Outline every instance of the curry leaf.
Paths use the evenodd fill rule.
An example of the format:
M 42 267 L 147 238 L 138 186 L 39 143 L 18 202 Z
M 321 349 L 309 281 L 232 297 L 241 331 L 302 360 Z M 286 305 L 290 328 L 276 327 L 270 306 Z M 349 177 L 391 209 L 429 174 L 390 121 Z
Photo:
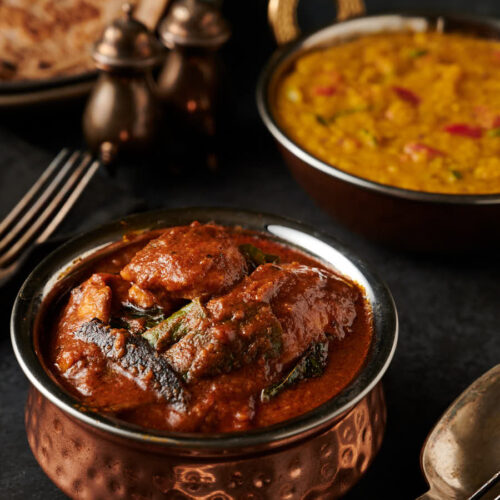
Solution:
M 279 382 L 261 391 L 261 402 L 267 402 L 285 389 L 297 383 L 302 380 L 309 378 L 318 377 L 322 375 L 326 366 L 328 357 L 328 341 L 311 344 L 311 346 L 288 374 Z
M 315 117 L 318 123 L 324 126 L 328 126 L 329 122 L 329 120 L 321 115 L 315 115 Z
M 250 268 L 254 269 L 261 265 L 268 263 L 279 263 L 280 259 L 279 256 L 271 254 L 267 254 L 257 247 L 253 245 L 249 244 L 243 244 L 239 246 L 240 251 L 245 258 Z
M 201 318 L 205 316 L 205 311 L 198 298 L 194 300 L 183 307 L 156 325 L 143 333 L 143 337 L 147 339 L 152 346 L 159 350 L 163 350 L 167 348 L 171 345 L 177 342 L 188 333 L 191 331 L 189 319 L 194 317 Z
M 365 143 L 371 147 L 376 147 L 378 144 L 378 140 L 376 136 L 373 133 L 366 129 L 360 129 L 360 134 Z
M 409 51 L 409 58 L 416 59 L 423 56 L 428 54 L 429 50 L 420 48 L 416 48 Z
M 139 308 L 129 303 L 130 304 L 124 304 L 122 309 L 123 313 L 120 317 L 112 317 L 110 321 L 110 326 L 114 328 L 122 328 L 130 330 L 130 320 L 140 319 L 144 319 L 144 323 L 145 328 L 150 328 L 156 325 L 160 322 L 165 319 L 165 316 L 162 308 L 156 306 L 148 309 Z

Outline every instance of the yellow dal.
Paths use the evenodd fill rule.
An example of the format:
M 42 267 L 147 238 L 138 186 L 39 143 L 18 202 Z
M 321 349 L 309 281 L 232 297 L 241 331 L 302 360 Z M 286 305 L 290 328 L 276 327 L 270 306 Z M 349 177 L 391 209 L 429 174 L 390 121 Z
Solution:
M 307 53 L 299 58 L 290 72 L 279 82 L 274 107 L 275 115 L 284 132 L 299 145 L 320 159 L 352 174 L 385 184 L 413 190 L 444 193 L 467 194 L 500 193 L 500 42 L 484 40 L 454 34 L 422 33 L 397 33 L 366 36 L 342 45 Z

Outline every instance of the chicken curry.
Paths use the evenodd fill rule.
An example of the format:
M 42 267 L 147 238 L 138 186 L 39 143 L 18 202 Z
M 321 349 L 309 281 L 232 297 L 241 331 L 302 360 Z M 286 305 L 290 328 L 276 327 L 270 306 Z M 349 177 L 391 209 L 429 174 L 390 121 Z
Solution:
M 45 360 L 59 382 L 79 400 L 92 409 L 152 429 L 207 433 L 238 431 L 267 426 L 307 412 L 333 397 L 352 381 L 362 366 L 370 348 L 372 333 L 371 310 L 361 287 L 308 255 L 254 232 L 195 222 L 188 226 L 179 226 L 143 234 L 135 239 L 129 237 L 110 254 L 93 262 L 85 280 L 59 300 Z

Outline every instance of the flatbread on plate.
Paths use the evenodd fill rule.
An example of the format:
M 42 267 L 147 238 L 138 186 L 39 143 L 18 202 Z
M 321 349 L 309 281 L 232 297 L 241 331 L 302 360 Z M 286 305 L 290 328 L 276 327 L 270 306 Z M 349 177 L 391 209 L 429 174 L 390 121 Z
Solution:
M 90 52 L 92 45 L 100 35 L 106 25 L 120 14 L 124 0 L 0 0 L 0 81 L 19 81 L 42 80 L 65 76 L 71 76 L 86 73 L 94 68 Z

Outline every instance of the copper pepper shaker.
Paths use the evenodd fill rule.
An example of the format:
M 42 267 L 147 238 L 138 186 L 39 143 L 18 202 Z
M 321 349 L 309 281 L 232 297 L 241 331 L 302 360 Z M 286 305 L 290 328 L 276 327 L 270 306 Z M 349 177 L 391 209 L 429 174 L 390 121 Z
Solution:
M 159 118 L 151 71 L 154 66 L 159 63 L 164 55 L 164 50 L 145 25 L 133 18 L 132 7 L 129 3 L 123 5 L 123 17 L 115 20 L 107 27 L 93 49 L 93 57 L 97 67 L 101 73 L 86 106 L 83 118 L 83 128 L 85 137 L 90 148 L 102 157 L 103 161 L 111 161 L 117 153 L 124 151 L 141 151 L 148 147 L 154 139 Z
M 217 131 L 220 99 L 222 65 L 217 51 L 230 37 L 230 28 L 220 11 L 216 2 L 208 0 L 176 0 L 171 6 L 165 19 L 161 22 L 158 30 L 160 39 L 169 50 L 157 83 L 157 92 L 164 105 L 170 124 L 175 123 L 174 133 L 178 136 L 177 144 L 184 144 L 184 150 L 177 153 L 185 159 L 190 156 L 192 161 L 205 163 L 211 170 L 217 167 L 217 149 L 215 136 Z M 191 147 L 196 142 L 196 148 Z

